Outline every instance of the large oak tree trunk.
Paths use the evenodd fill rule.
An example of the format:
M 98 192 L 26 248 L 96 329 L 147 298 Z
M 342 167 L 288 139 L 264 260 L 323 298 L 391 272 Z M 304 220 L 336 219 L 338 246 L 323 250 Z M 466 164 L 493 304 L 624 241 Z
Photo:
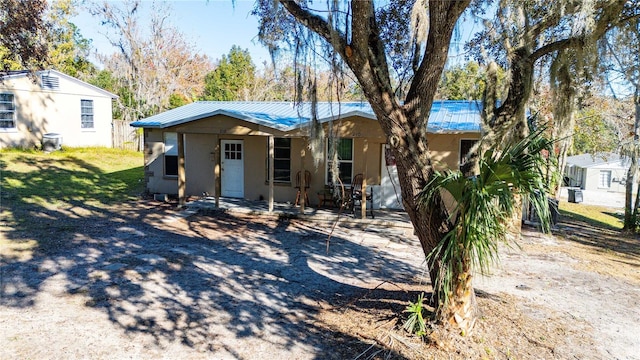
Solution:
M 429 255 L 450 229 L 449 214 L 440 196 L 433 197 L 431 204 L 420 204 L 417 200 L 417 196 L 425 187 L 434 171 L 428 142 L 427 129 L 428 118 L 440 77 L 447 59 L 449 45 L 455 21 L 466 6 L 466 2 L 459 3 L 435 1 L 429 4 L 430 23 L 439 25 L 430 31 L 425 56 L 403 106 L 396 106 L 391 113 L 384 113 L 384 108 L 374 109 L 383 129 L 387 135 L 397 161 L 403 204 L 413 224 L 425 255 Z M 471 280 L 471 269 L 470 265 L 463 268 L 461 273 L 454 277 L 454 293 L 445 304 L 434 291 L 438 322 L 454 325 L 466 333 L 470 332 L 475 322 L 476 309 L 475 298 Z M 436 284 L 442 267 L 440 258 L 433 258 L 428 265 L 432 284 Z
M 388 75 L 384 48 L 378 36 L 369 36 L 372 30 L 377 29 L 372 5 L 364 1 L 354 1 L 352 7 L 354 15 L 352 49 L 344 59 L 356 76 L 384 131 L 396 159 L 404 208 L 411 220 L 425 256 L 431 253 L 450 228 L 448 211 L 439 196 L 434 197 L 431 204 L 420 205 L 416 198 L 427 184 L 434 170 L 432 163 L 427 134 L 427 126 L 429 114 L 441 75 L 447 60 L 449 45 L 456 21 L 468 4 L 468 1 L 430 1 L 429 6 L 430 23 L 435 24 L 430 31 L 423 59 L 408 93 L 404 104 L 399 104 L 392 90 Z M 454 284 L 455 288 L 465 288 L 465 291 L 456 292 L 454 299 L 437 313 L 440 322 L 457 324 L 468 333 L 475 322 L 475 305 L 470 273 L 458 277 L 460 284 Z M 429 271 L 432 284 L 436 283 L 440 268 L 440 259 L 433 259 L 429 265 Z M 356 15 L 363 15 L 368 21 L 361 18 L 356 20 Z M 436 304 L 440 304 L 442 300 L 435 297 Z M 461 307 L 459 303 L 469 304 Z
M 447 59 L 450 42 L 455 24 L 471 0 L 429 1 L 428 12 L 431 24 L 422 60 L 404 102 L 399 102 L 392 88 L 384 45 L 381 39 L 372 1 L 360 0 L 351 2 L 351 32 L 350 43 L 345 37 L 335 33 L 322 18 L 309 14 L 294 1 L 282 1 L 285 8 L 306 26 L 320 35 L 334 47 L 355 75 L 385 134 L 396 159 L 404 207 L 413 225 L 425 256 L 431 253 L 450 228 L 447 210 L 439 196 L 434 197 L 431 203 L 421 206 L 416 198 L 427 184 L 434 171 L 427 136 L 427 127 L 430 111 L 440 78 Z M 459 324 L 464 332 L 469 332 L 475 321 L 475 308 L 469 266 L 459 278 L 459 284 L 454 284 L 454 288 L 467 289 L 456 293 L 456 299 L 437 312 L 441 322 Z M 439 278 L 440 260 L 436 258 L 428 265 L 432 285 Z M 442 300 L 435 297 L 436 304 L 440 304 Z M 470 304 L 461 307 L 459 303 Z
M 631 162 L 628 170 L 627 171 L 625 187 L 625 209 L 623 225 L 623 231 L 633 232 L 635 228 L 635 223 L 633 207 L 633 195 L 632 193 L 635 182 L 636 171 L 637 165 L 637 159 L 635 155 L 631 155 Z

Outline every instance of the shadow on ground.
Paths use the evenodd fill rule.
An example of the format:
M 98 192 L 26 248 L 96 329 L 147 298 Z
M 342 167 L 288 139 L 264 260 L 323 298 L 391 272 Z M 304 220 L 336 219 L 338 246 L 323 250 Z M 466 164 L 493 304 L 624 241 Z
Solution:
M 559 223 L 561 232 L 565 237 L 568 240 L 599 249 L 601 251 L 613 251 L 625 256 L 640 257 L 640 236 L 631 234 L 625 234 L 619 229 L 613 228 L 607 224 L 595 222 L 580 215 L 562 210 Z M 614 216 L 619 217 L 622 215 L 616 214 L 608 214 Z
M 367 349 L 382 350 L 392 358 L 403 358 L 400 354 L 347 334 L 335 331 L 318 319 L 318 314 L 346 304 L 367 294 L 376 284 L 405 282 L 417 273 L 416 265 L 342 234 L 333 238 L 329 254 L 326 253 L 326 231 L 301 221 L 275 218 L 252 218 L 221 213 L 196 215 L 186 220 L 165 221 L 174 213 L 169 206 L 145 201 L 124 203 L 117 206 L 105 205 L 105 192 L 94 196 L 93 186 L 121 186 L 87 166 L 87 176 L 76 180 L 77 192 L 56 206 L 44 207 L 30 203 L 16 191 L 3 194 L 2 210 L 12 213 L 4 225 L 4 237 L 9 249 L 2 260 L 2 282 L 0 306 L 15 309 L 33 307 L 42 293 L 57 288 L 64 295 L 84 299 L 84 307 L 100 310 L 125 333 L 151 335 L 158 347 L 177 342 L 200 352 L 223 353 L 238 358 L 254 358 L 256 353 L 267 347 L 277 356 L 313 354 L 318 359 L 353 358 Z M 49 203 L 59 203 L 55 180 L 33 178 L 20 184 L 19 193 L 37 193 Z M 376 289 L 375 297 L 395 299 L 407 294 L 399 290 Z M 389 241 L 404 245 L 406 238 L 399 234 L 389 236 Z M 384 306 L 384 301 L 363 302 L 358 306 Z M 58 176 L 75 176 L 60 172 Z M 416 256 L 408 252 L 406 258 Z

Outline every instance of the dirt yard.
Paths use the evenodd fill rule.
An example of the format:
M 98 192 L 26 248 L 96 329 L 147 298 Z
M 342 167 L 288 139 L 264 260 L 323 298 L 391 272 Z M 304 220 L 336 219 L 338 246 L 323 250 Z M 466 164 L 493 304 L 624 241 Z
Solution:
M 408 301 L 429 290 L 420 248 L 414 236 L 400 228 L 342 226 L 337 229 L 327 251 L 327 223 L 234 214 L 202 213 L 183 218 L 168 205 L 144 200 L 103 210 L 80 205 L 21 214 L 27 220 L 3 221 L 1 231 L 0 359 L 51 358 L 136 359 L 140 358 L 191 359 L 453 359 L 640 359 L 640 241 L 597 230 L 576 222 L 562 224 L 555 236 L 544 236 L 528 228 L 516 247 L 502 249 L 502 262 L 491 276 L 475 278 L 481 317 L 472 335 L 454 339 L 433 332 L 427 344 L 401 330 Z

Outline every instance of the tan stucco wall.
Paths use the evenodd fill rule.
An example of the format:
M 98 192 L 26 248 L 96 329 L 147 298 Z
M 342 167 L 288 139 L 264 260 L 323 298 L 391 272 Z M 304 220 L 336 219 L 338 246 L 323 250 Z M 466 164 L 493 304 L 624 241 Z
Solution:
M 353 176 L 360 173 L 365 174 L 366 180 L 368 185 L 375 185 L 380 184 L 380 166 L 381 144 L 386 143 L 386 137 L 383 132 L 377 121 L 366 118 L 357 117 L 345 118 L 333 123 L 334 130 L 337 136 L 343 138 L 353 138 L 353 147 L 354 151 L 353 166 Z M 326 181 L 325 177 L 325 165 L 326 153 L 321 162 L 320 176 L 322 177 L 322 184 L 319 189 L 323 188 Z M 326 133 L 329 134 L 329 123 L 323 125 Z
M 215 193 L 214 171 L 215 159 L 214 155 L 215 147 L 215 140 L 213 136 L 205 134 L 185 134 L 185 168 L 187 181 L 186 184 L 186 192 L 191 195 L 200 195 L 204 192 L 211 194 Z
M 111 127 L 112 119 L 112 99 L 91 87 L 59 76 L 60 86 L 58 90 L 52 91 L 43 90 L 28 77 L 10 77 L 0 82 L 0 93 L 6 93 L 13 94 L 16 108 L 16 129 L 0 129 L 0 148 L 7 147 L 29 147 L 40 146 L 43 134 L 48 133 L 58 133 L 62 135 L 63 146 L 101 146 L 112 147 Z M 94 129 L 81 129 L 81 102 L 83 100 L 93 100 L 94 112 Z
M 479 134 L 477 133 L 440 134 L 429 133 L 428 136 L 430 150 L 433 152 L 433 160 L 435 166 L 441 169 L 447 168 L 452 169 L 459 169 L 459 160 L 460 144 L 461 140 L 468 140 L 479 139 Z
M 177 194 L 177 177 L 164 177 L 163 152 L 163 132 L 185 132 L 185 144 L 186 196 L 198 196 L 205 192 L 215 195 L 214 168 L 216 161 L 213 154 L 216 144 L 223 140 L 244 140 L 244 198 L 252 200 L 267 199 L 269 194 L 267 178 L 268 139 L 266 129 L 260 126 L 224 116 L 219 116 L 214 119 L 206 119 L 181 126 L 165 129 L 145 129 L 146 150 L 145 155 L 145 164 L 147 168 L 148 190 L 153 193 Z M 354 160 L 353 175 L 360 173 L 367 174 L 367 185 L 378 185 L 381 181 L 381 149 L 386 140 L 376 121 L 364 118 L 351 118 L 340 122 L 337 128 L 338 136 L 354 139 Z M 317 164 L 307 148 L 304 165 L 301 160 L 301 150 L 306 147 L 306 139 L 292 136 L 291 149 L 291 183 L 274 185 L 274 199 L 279 202 L 296 201 L 295 176 L 303 167 L 312 173 L 309 199 L 313 205 L 317 204 L 317 192 L 325 188 L 325 153 Z M 429 134 L 430 145 L 438 162 L 457 169 L 460 140 L 477 138 L 479 134 Z M 275 137 L 288 136 L 292 134 L 276 133 Z
M 177 194 L 177 177 L 164 177 L 164 159 L 163 155 L 164 151 L 163 135 L 164 131 L 159 129 L 145 129 L 144 134 L 145 144 L 144 153 L 145 179 L 148 191 L 152 193 L 158 193 Z M 169 128 L 167 131 L 171 131 Z

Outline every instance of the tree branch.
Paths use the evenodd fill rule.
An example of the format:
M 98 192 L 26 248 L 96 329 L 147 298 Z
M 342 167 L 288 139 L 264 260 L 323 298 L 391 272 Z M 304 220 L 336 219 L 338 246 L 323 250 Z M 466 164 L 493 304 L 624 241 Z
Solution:
M 346 43 L 344 34 L 337 29 L 333 28 L 328 22 L 321 17 L 314 14 L 308 10 L 303 8 L 294 0 L 284 0 L 279 2 L 283 7 L 303 25 L 316 33 L 328 42 L 333 45 L 334 49 L 344 57 L 345 55 Z M 332 34 L 337 34 L 337 36 L 332 36 Z
M 534 63 L 540 58 L 544 56 L 553 52 L 584 44 L 584 38 L 573 37 L 573 38 L 564 39 L 557 41 L 551 43 L 543 46 L 538 49 L 530 55 L 528 60 Z
M 353 12 L 351 25 L 352 29 L 352 41 L 351 45 L 355 51 L 359 52 L 363 58 L 367 58 L 369 50 L 369 34 L 371 34 L 371 17 L 374 16 L 373 3 L 369 0 L 361 0 L 352 2 L 352 12 Z
M 587 36 L 594 39 L 599 39 L 608 31 L 617 26 L 636 17 L 640 16 L 640 14 L 633 16 L 629 16 L 616 19 L 621 13 L 627 0 L 615 0 L 614 4 L 610 4 L 607 9 L 601 8 L 604 13 L 597 21 L 594 31 L 590 34 L 571 37 L 550 43 L 539 48 L 531 54 L 530 59 L 533 63 L 543 56 L 553 52 L 565 49 L 584 45 L 587 40 Z M 617 7 L 612 9 L 613 5 Z
M 430 25 L 423 57 L 407 95 L 405 103 L 410 107 L 415 106 L 414 100 L 419 99 L 430 99 L 425 103 L 419 105 L 426 109 L 430 109 L 437 86 L 448 55 L 449 46 L 454 26 L 455 28 L 455 21 L 446 21 L 449 19 L 458 19 L 464 10 L 469 4 L 470 0 L 456 0 L 448 1 L 432 0 L 429 4 L 429 19 Z M 428 116 L 422 116 L 423 120 L 426 129 L 426 123 Z M 432 64 L 442 65 L 435 68 Z

